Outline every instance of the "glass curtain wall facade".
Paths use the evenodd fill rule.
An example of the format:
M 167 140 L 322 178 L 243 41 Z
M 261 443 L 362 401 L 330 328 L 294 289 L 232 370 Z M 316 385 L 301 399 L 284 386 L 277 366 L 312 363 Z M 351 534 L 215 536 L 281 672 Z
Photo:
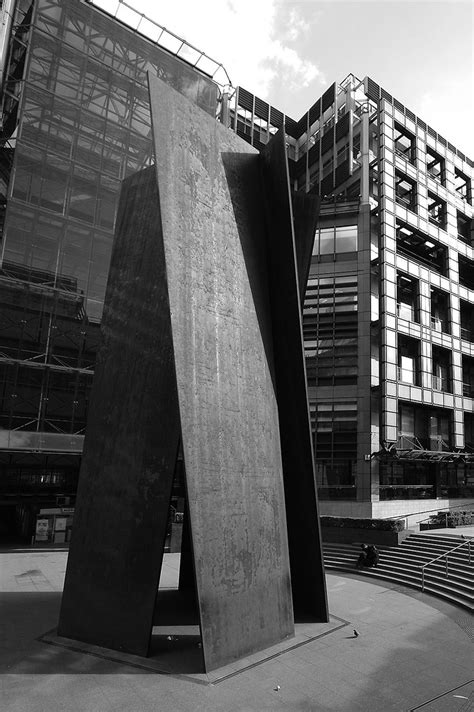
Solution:
M 294 191 L 319 193 L 322 203 L 304 306 L 304 338 L 319 495 L 324 514 L 388 516 L 431 508 L 459 500 L 474 499 L 473 384 L 474 243 L 472 229 L 472 161 L 368 77 L 361 81 L 351 74 L 339 85 L 333 84 L 298 122 L 284 117 Z M 258 149 L 280 125 L 278 115 L 266 104 L 240 87 L 235 93 L 230 126 Z
M 75 493 L 109 265 L 121 179 L 149 165 L 153 161 L 146 73 L 151 71 L 215 116 L 219 89 L 214 82 L 179 59 L 86 3 L 63 0 L 19 0 L 3 5 L 9 14 L 2 93 L 1 206 L 2 257 L 0 276 L 0 490 L 3 503 L 22 504 L 28 494 L 34 503 L 49 501 L 54 493 L 73 497 Z M 27 514 L 19 508 L 16 515 L 24 520 Z

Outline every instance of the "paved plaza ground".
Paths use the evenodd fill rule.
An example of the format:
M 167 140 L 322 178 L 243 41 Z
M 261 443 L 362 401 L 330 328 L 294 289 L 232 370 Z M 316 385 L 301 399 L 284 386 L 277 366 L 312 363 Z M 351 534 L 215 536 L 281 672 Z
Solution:
M 195 673 L 192 668 L 179 672 L 158 673 L 159 662 L 80 645 L 55 637 L 68 551 L 29 548 L 0 551 L 0 600 L 1 642 L 0 709 L 4 712 L 198 712 L 382 712 L 420 710 L 424 712 L 467 712 L 474 707 L 474 660 L 472 638 L 472 618 L 468 612 L 425 594 L 387 582 L 368 581 L 358 574 L 344 576 L 328 572 L 327 581 L 331 623 L 298 628 L 295 639 L 209 675 Z M 175 586 L 179 555 L 167 555 L 160 587 L 166 589 Z M 175 645 L 180 632 L 169 643 Z

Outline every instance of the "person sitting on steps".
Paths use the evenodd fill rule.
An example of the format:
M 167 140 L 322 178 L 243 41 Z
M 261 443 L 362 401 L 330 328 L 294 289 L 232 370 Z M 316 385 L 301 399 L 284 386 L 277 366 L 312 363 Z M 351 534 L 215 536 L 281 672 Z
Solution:
M 374 545 L 370 545 L 362 544 L 361 546 L 362 550 L 360 554 L 356 565 L 358 569 L 374 567 L 378 566 L 379 560 L 379 553 L 377 549 Z
M 367 553 L 366 566 L 371 567 L 376 567 L 379 562 L 379 552 L 375 545 L 369 545 L 367 548 Z

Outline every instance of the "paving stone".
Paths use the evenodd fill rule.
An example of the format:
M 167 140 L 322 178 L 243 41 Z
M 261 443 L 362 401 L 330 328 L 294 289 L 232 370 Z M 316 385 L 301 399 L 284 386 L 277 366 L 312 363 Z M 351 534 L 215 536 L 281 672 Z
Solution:
M 472 645 L 468 621 L 463 611 L 446 602 L 427 597 L 414 597 L 408 589 L 389 590 L 373 583 L 329 573 L 327 579 L 331 614 L 351 624 L 248 668 L 214 685 L 206 675 L 161 674 L 135 667 L 126 661 L 91 655 L 75 649 L 48 645 L 37 638 L 56 626 L 67 552 L 0 553 L 0 604 L 2 615 L 0 662 L 3 671 L 1 704 L 2 712 L 193 712 L 402 712 L 428 702 L 423 710 L 436 712 L 465 711 L 465 700 L 444 694 L 472 679 Z M 175 554 L 161 581 L 167 586 L 176 586 L 177 562 Z M 38 591 L 38 576 L 16 578 L 20 574 L 38 569 L 52 589 Z M 358 639 L 352 637 L 353 627 L 361 633 Z M 438 695 L 444 695 L 442 702 L 431 701 Z

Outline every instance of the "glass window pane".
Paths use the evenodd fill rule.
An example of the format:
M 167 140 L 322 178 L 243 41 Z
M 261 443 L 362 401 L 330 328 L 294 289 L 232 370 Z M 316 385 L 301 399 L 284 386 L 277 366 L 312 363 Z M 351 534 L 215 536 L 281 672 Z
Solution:
M 319 241 L 319 255 L 330 254 L 334 253 L 334 228 L 324 228 L 320 230 Z
M 357 225 L 350 226 L 336 227 L 336 253 L 354 252 L 357 251 Z

